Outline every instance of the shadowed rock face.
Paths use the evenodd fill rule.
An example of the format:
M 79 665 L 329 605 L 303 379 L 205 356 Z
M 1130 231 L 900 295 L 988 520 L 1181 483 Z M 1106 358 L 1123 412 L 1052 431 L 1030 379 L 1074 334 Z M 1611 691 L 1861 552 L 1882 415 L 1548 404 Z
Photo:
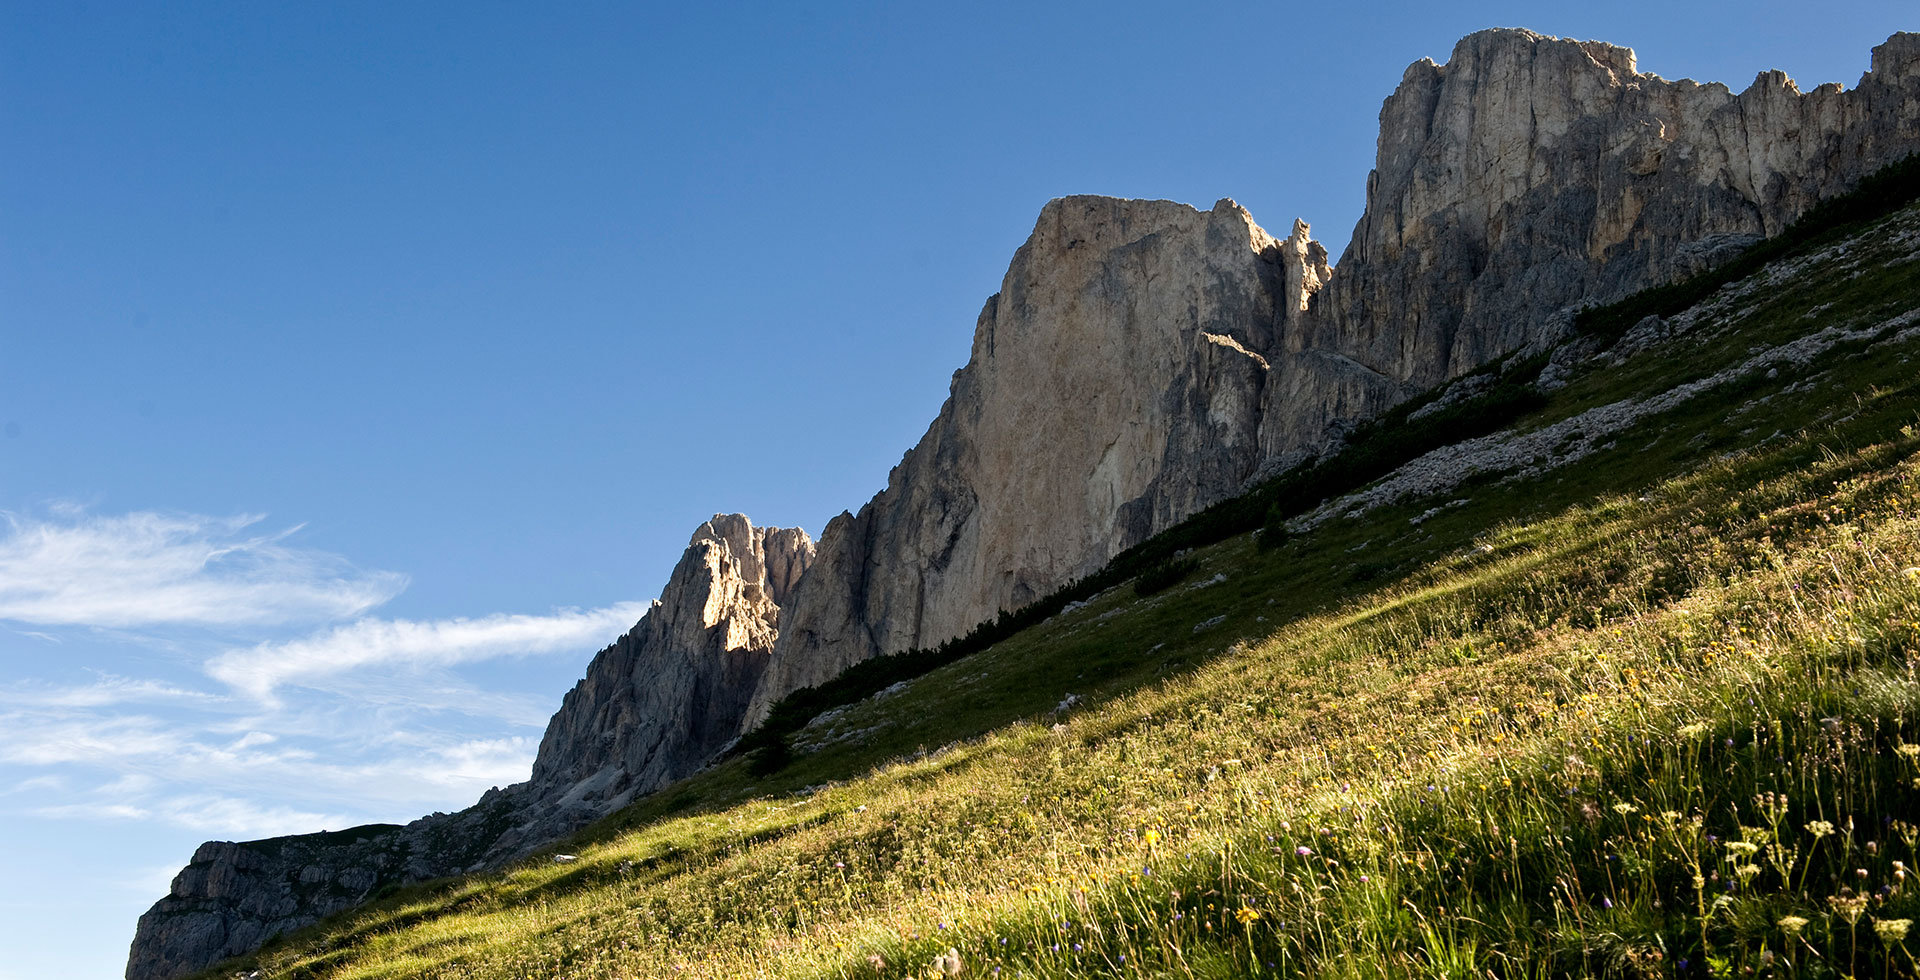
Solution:
M 771 652 L 780 601 L 791 593 L 813 558 L 813 544 L 800 529 L 756 528 L 742 515 L 717 515 L 697 530 L 657 601 L 634 628 L 597 656 L 550 723 L 530 781 L 487 793 L 473 808 L 421 818 L 403 827 L 389 825 L 244 843 L 205 843 L 162 898 L 139 921 L 126 974 L 129 980 L 169 980 L 256 948 L 274 936 L 363 902 L 384 887 L 504 864 L 585 826 L 602 815 L 699 768 L 734 738 Z
M 503 864 L 702 767 L 783 696 L 876 655 L 935 645 L 1096 569 L 1119 551 L 1237 491 L 1258 475 L 1313 457 L 1352 423 L 1508 353 L 1557 340 L 1577 304 L 1605 301 L 1715 263 L 1873 170 L 1920 150 L 1920 35 L 1898 34 L 1873 51 L 1872 70 L 1853 91 L 1827 84 L 1803 94 L 1781 73 L 1762 73 L 1745 92 L 1638 73 L 1630 49 L 1500 29 L 1463 38 L 1445 65 L 1416 62 L 1381 108 L 1381 133 L 1365 211 L 1337 270 L 1301 221 L 1277 241 L 1230 200 L 1203 211 L 1175 203 L 1075 196 L 1049 202 L 978 321 L 972 353 L 937 418 L 871 502 L 830 522 L 817 550 L 800 530 L 757 529 L 737 514 L 702 525 L 651 612 L 592 663 L 550 724 L 529 782 L 490 792 L 473 808 L 394 826 L 242 844 L 208 843 L 139 925 L 127 973 L 130 980 L 168 980 L 254 948 L 273 935 L 359 903 L 384 885 Z
M 1585 302 L 1604 302 L 1708 266 L 1760 237 L 1778 232 L 1817 201 L 1920 148 L 1920 35 L 1899 33 L 1873 51 L 1872 69 L 1852 91 L 1829 83 L 1804 94 L 1781 72 L 1762 72 L 1745 91 L 1639 73 L 1630 48 L 1549 38 L 1518 29 L 1479 32 L 1460 41 L 1447 64 L 1415 63 L 1383 106 L 1376 166 L 1368 179 L 1367 208 L 1329 286 L 1318 298 L 1304 346 L 1323 355 L 1307 362 L 1285 401 L 1269 404 L 1273 451 L 1312 447 L 1333 417 L 1374 415 L 1384 404 L 1542 340 L 1557 312 Z

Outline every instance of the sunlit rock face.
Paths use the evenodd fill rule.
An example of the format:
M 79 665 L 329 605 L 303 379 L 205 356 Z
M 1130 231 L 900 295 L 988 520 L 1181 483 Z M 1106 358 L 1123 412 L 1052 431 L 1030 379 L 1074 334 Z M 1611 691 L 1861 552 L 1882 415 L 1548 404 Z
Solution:
M 1273 352 L 1282 348 L 1291 318 L 1326 276 L 1325 251 L 1306 239 L 1304 225 L 1285 243 L 1266 234 L 1239 205 L 1225 199 L 1206 211 L 1170 202 L 1071 196 L 1048 203 L 977 322 L 970 362 L 955 375 L 947 402 L 921 441 L 889 475 L 888 488 L 860 509 L 832 520 L 823 533 L 818 561 L 782 610 L 781 635 L 754 714 L 788 691 L 829 679 L 849 665 L 882 653 L 936 645 L 1096 569 L 1114 554 L 1238 489 L 1259 465 L 1260 410 Z
M 718 515 L 697 530 L 661 596 L 634 629 L 596 657 L 549 724 L 534 766 L 531 787 L 542 800 L 586 805 L 603 812 L 693 772 L 730 743 L 740 731 L 751 695 L 758 688 L 774 646 L 780 609 L 814 559 L 814 543 L 798 528 L 755 528 L 744 515 Z

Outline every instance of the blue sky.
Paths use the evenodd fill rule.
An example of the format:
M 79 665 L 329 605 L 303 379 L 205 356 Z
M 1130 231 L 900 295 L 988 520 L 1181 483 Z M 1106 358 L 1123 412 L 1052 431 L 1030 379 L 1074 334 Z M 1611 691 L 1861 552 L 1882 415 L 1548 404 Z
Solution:
M 1905 2 L 1623 4 L 1079 4 L 461 4 L 10 4 L 0 7 L 0 604 L 0 964 L 0 978 L 118 976 L 135 920 L 200 841 L 319 830 L 463 807 L 489 786 L 524 779 L 545 720 L 597 650 L 638 618 L 699 521 L 718 510 L 812 530 L 868 498 L 933 417 L 968 349 L 974 319 L 1045 200 L 1072 192 L 1242 203 L 1271 231 L 1303 216 L 1337 255 L 1359 213 L 1379 105 L 1412 59 L 1444 59 L 1459 35 L 1494 25 L 1633 45 L 1645 71 L 1746 84 L 1759 69 L 1784 68 L 1804 85 L 1857 81 L 1874 43 L 1919 23 Z

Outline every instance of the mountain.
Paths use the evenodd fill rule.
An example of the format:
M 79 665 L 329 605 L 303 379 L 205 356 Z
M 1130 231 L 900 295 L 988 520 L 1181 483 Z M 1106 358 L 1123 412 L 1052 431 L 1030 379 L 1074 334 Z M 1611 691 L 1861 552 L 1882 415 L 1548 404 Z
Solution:
M 178 977 L 407 881 L 503 865 L 702 767 L 788 695 L 877 656 L 936 646 L 1098 570 L 1115 556 L 1261 480 L 1323 457 L 1365 422 L 1423 392 L 1515 354 L 1572 349 L 1574 311 L 1720 264 L 1876 170 L 1920 150 L 1920 35 L 1898 34 L 1873 52 L 1872 69 L 1852 91 L 1829 85 L 1802 94 L 1785 75 L 1764 72 L 1743 92 L 1638 73 L 1628 49 L 1500 29 L 1463 38 L 1446 65 L 1416 62 L 1387 101 L 1364 216 L 1335 268 L 1301 221 L 1277 240 L 1230 200 L 1203 212 L 1175 203 L 1076 197 L 1050 201 L 978 320 L 972 355 L 936 420 L 871 502 L 830 522 L 816 547 L 798 530 L 755 529 L 738 514 L 703 524 L 648 617 L 595 659 L 550 725 L 530 782 L 491 792 L 474 808 L 409 824 L 240 844 L 208 843 L 139 925 L 128 968 L 129 980 Z
M 733 756 L 561 843 L 568 855 L 400 890 L 208 974 L 301 977 L 635 977 L 1112 976 L 1471 977 L 1911 976 L 1920 760 L 1920 288 L 1920 157 L 1882 172 L 1711 273 L 1584 312 L 1551 357 L 1513 357 L 1394 409 L 1313 467 L 1311 494 L 1289 473 L 1167 531 L 1056 600 L 958 658 L 892 657 L 859 665 L 809 699 L 825 706 L 788 729 L 786 757 Z M 1493 412 L 1499 429 L 1468 438 L 1458 422 Z

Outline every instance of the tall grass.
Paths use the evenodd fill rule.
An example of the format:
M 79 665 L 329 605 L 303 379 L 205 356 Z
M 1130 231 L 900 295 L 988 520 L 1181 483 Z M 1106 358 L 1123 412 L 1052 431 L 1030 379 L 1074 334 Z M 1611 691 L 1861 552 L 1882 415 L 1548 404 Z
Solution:
M 1060 721 L 1030 722 L 823 790 L 649 826 L 584 851 L 578 864 L 528 867 L 401 899 L 261 956 L 268 975 L 310 977 L 895 976 L 924 973 L 952 950 L 967 976 L 1073 976 L 1911 976 L 1914 842 L 1920 604 L 1920 442 L 1911 434 L 1781 471 L 1781 450 L 1723 462 L 1643 496 L 1609 498 L 1544 521 L 1516 523 L 1391 588 L 1291 625 L 1200 670 Z

